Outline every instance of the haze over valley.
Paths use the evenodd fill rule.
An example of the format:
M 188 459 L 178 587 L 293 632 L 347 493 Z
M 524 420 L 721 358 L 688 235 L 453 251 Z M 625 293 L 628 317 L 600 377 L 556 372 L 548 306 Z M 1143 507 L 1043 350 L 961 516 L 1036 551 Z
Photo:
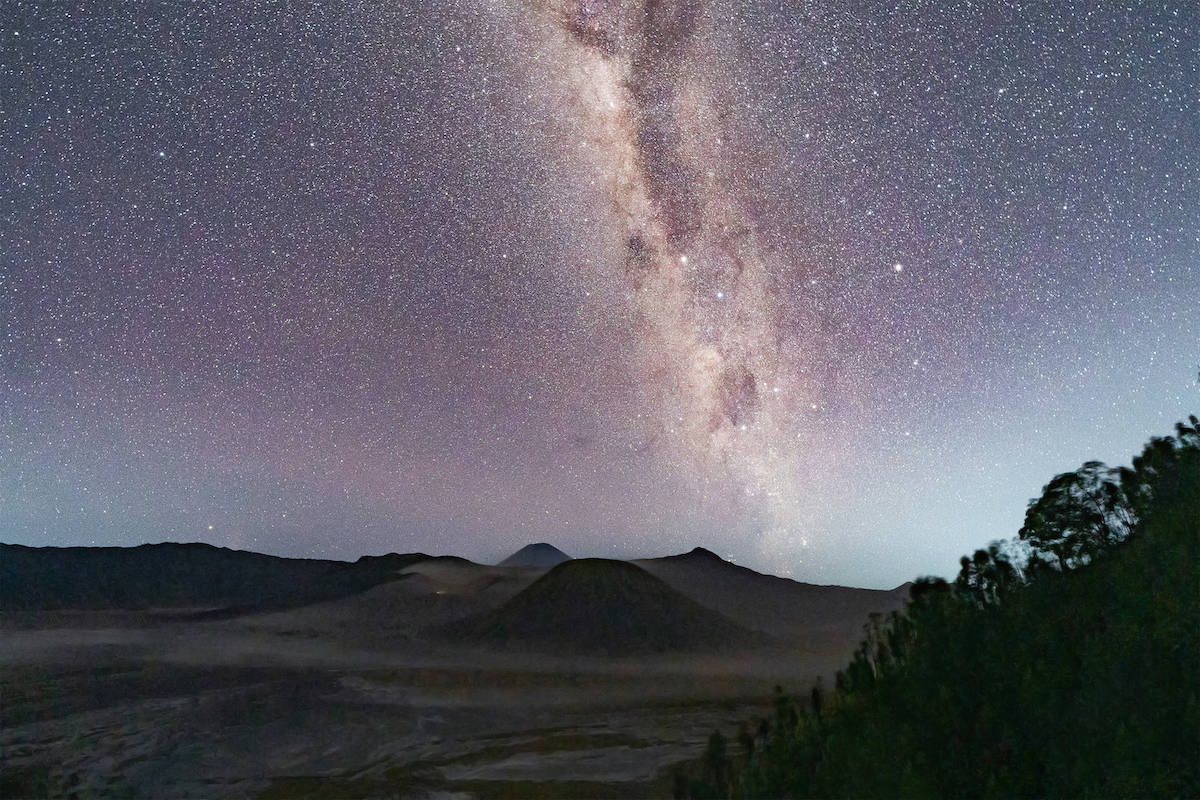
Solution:
M 774 685 L 830 676 L 850 654 L 870 613 L 886 613 L 903 603 L 908 586 L 882 591 L 803 584 L 738 567 L 705 550 L 634 562 L 571 558 L 545 543 L 524 548 L 499 566 L 480 565 L 458 557 L 394 554 L 345 562 L 290 560 L 198 544 L 56 549 L 0 545 L 0 636 L 6 795 L 171 796 L 376 796 L 435 797 L 464 792 L 481 796 L 660 796 L 671 791 L 671 768 L 691 760 L 713 726 L 733 726 L 765 710 Z

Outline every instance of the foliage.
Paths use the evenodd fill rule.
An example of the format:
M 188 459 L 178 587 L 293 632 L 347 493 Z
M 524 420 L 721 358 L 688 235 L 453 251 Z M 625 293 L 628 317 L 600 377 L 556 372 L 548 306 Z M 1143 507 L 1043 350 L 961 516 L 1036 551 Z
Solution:
M 753 735 L 739 734 L 737 748 L 718 766 L 711 741 L 702 776 L 676 783 L 679 797 L 1200 796 L 1200 689 L 1194 673 L 1200 652 L 1200 422 L 1194 415 L 1170 437 L 1154 438 L 1128 468 L 1113 470 L 1095 461 L 1051 480 L 1030 507 L 1018 541 L 994 544 L 963 559 L 955 582 L 927 577 L 916 582 L 905 610 L 869 622 L 866 636 L 828 698 L 815 689 L 806 703 L 777 692 L 775 712 Z

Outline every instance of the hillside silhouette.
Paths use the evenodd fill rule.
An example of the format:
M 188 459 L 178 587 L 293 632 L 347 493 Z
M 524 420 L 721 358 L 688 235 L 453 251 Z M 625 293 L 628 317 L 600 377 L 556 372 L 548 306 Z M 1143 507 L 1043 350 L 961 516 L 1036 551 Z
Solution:
M 628 562 L 603 559 L 573 559 L 555 567 L 495 611 L 451 624 L 442 633 L 460 641 L 565 654 L 593 654 L 614 656 L 652 652 L 719 650 L 765 643 L 768 638 L 745 629 L 717 613 L 697 603 L 639 567 Z
M 1111 469 L 1096 461 L 1053 478 L 1030 505 L 1019 537 L 963 556 L 957 580 L 923 579 L 914 584 L 907 607 L 871 624 L 853 660 L 838 675 L 830 697 L 816 688 L 801 700 L 778 695 L 774 717 L 761 723 L 756 734 L 741 730 L 735 749 L 716 731 L 694 774 L 676 778 L 676 797 L 1200 797 L 1200 686 L 1194 674 L 1200 655 L 1200 424 L 1194 415 L 1170 437 L 1154 438 L 1128 468 Z

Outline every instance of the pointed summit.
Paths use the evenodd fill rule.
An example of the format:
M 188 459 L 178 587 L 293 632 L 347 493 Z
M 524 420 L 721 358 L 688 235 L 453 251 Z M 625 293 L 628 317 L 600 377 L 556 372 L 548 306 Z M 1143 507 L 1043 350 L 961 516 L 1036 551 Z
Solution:
M 685 553 L 660 557 L 656 559 L 649 559 L 649 561 L 677 562 L 699 564 L 724 564 L 735 566 L 707 548 L 698 546 Z
M 495 611 L 457 621 L 441 629 L 449 638 L 521 651 L 618 656 L 654 652 L 711 652 L 731 648 L 749 648 L 769 643 L 769 638 L 741 627 L 679 592 L 638 566 L 625 561 L 589 558 L 571 559 L 551 569 Z
M 530 544 L 522 548 L 499 563 L 500 566 L 536 567 L 553 567 L 572 558 L 552 545 L 543 542 Z

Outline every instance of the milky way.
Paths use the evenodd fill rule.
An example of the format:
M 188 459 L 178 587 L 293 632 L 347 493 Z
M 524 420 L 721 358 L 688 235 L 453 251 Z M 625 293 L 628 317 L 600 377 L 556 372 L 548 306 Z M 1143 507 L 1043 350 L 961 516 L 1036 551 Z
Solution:
M 1197 407 L 1200 351 L 1200 28 L 1194 3 L 1119 6 L 1061 2 L 1025 6 L 703 0 L 437 0 L 430 2 L 9 3 L 0 22 L 0 163 L 0 540 L 36 544 L 118 544 L 199 540 L 290 555 L 337 556 L 423 549 L 488 560 L 543 539 L 575 555 L 640 556 L 707 546 L 746 565 L 807 579 L 889 587 L 923 572 L 953 573 L 958 555 L 1019 528 L 1025 502 L 1055 473 L 1097 457 L 1117 464 Z
M 655 390 L 651 412 L 660 424 L 661 449 L 725 491 L 750 498 L 747 514 L 764 513 L 771 546 L 796 545 L 803 537 L 782 527 L 785 508 L 796 501 L 785 496 L 799 443 L 797 405 L 811 400 L 811 389 L 793 366 L 805 357 L 801 340 L 787 359 L 781 357 L 780 326 L 764 252 L 756 240 L 756 226 L 739 195 L 738 164 L 725 142 L 738 134 L 715 87 L 713 66 L 725 58 L 714 46 L 713 20 L 702 2 L 679 2 L 619 3 L 586 2 L 549 5 L 548 14 L 569 40 L 564 60 L 579 101 L 571 107 L 590 143 L 595 167 L 612 202 L 610 221 L 624 243 L 619 255 L 625 279 L 634 294 L 642 380 Z

